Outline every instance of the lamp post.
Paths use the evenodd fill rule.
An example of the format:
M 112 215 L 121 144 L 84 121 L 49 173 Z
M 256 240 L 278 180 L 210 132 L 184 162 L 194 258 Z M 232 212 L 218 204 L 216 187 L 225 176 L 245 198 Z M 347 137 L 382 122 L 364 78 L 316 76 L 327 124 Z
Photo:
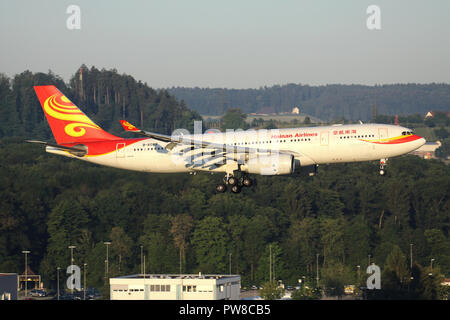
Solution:
M 272 262 L 271 257 L 272 259 L 271 248 L 271 243 L 269 246 L 269 281 L 271 284 L 272 280 Z
M 87 263 L 85 263 L 83 264 L 84 268 L 84 286 L 83 284 L 84 290 L 84 300 L 86 300 L 86 269 Z
M 59 282 L 59 270 L 62 268 L 58 267 L 57 268 L 57 300 L 61 300 L 59 299 L 60 297 Z
M 77 246 L 72 245 L 68 247 L 71 251 L 71 265 L 75 264 L 74 263 L 73 254 L 73 249 L 77 248 L 75 247 Z
M 106 261 L 105 259 L 106 266 L 105 273 L 105 277 L 106 279 L 109 273 L 109 245 L 112 243 L 108 241 L 105 241 L 104 243 L 106 246 Z
M 27 250 L 23 250 L 22 253 L 25 254 L 25 299 L 27 296 L 27 284 L 28 280 L 27 271 L 28 267 L 27 269 L 27 255 L 31 252 Z
M 140 245 L 141 253 L 141 272 L 139 273 L 143 274 L 143 245 Z
M 412 271 L 413 263 L 413 253 L 412 249 L 413 245 L 411 242 L 410 247 L 410 267 Z
M 358 279 L 358 287 L 360 283 L 360 265 L 357 265 L 357 269 Z
M 431 257 L 430 264 L 430 271 L 429 275 L 431 276 L 433 271 L 433 261 L 436 259 L 432 258 Z
M 72 245 L 68 247 L 70 249 L 71 253 L 71 265 L 74 265 L 73 253 L 73 249 L 77 248 L 75 247 L 77 246 Z M 71 293 L 73 297 L 73 286 L 71 286 Z
M 319 270 L 318 261 L 319 255 L 317 252 L 316 257 L 316 277 L 317 289 L 319 286 Z
M 230 253 L 229 256 L 229 274 L 231 275 L 232 271 L 231 268 L 232 270 L 232 265 L 231 260 L 232 262 L 231 257 L 232 259 L 232 253 Z

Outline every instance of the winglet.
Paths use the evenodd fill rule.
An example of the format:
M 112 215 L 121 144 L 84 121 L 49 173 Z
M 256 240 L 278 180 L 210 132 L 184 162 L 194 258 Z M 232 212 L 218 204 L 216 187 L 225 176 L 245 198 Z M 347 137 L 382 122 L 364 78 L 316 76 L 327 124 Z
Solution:
M 136 132 L 140 132 L 141 130 L 136 127 L 128 122 L 129 121 L 124 120 L 120 120 L 120 122 L 123 127 L 125 131 Z

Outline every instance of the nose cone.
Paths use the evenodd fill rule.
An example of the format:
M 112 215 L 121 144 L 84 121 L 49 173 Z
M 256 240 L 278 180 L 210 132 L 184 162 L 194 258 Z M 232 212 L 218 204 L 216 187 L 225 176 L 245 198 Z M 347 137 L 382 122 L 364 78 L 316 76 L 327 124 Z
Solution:
M 420 142 L 420 146 L 424 145 L 426 143 L 426 139 L 422 137 L 421 136 L 419 140 Z
M 426 139 L 420 136 L 416 135 L 414 135 L 414 138 L 416 138 L 412 141 L 414 145 L 414 150 L 419 148 L 423 146 L 426 142 Z

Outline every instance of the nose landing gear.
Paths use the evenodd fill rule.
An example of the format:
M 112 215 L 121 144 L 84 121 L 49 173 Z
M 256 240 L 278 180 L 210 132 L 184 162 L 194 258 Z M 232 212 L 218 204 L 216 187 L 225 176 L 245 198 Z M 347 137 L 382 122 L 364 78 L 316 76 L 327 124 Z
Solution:
M 388 158 L 387 160 L 387 158 L 385 159 L 380 159 L 380 169 L 379 173 L 382 177 L 383 176 L 386 174 L 385 166 L 386 168 Z

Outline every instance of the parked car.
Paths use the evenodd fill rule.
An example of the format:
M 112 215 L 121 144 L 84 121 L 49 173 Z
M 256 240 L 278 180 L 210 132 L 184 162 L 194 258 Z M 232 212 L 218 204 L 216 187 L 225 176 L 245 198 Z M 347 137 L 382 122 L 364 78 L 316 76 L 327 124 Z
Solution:
M 31 290 L 30 294 L 32 295 L 30 296 L 37 297 L 46 297 L 47 295 L 47 294 L 44 290 L 34 289 L 32 290 Z

